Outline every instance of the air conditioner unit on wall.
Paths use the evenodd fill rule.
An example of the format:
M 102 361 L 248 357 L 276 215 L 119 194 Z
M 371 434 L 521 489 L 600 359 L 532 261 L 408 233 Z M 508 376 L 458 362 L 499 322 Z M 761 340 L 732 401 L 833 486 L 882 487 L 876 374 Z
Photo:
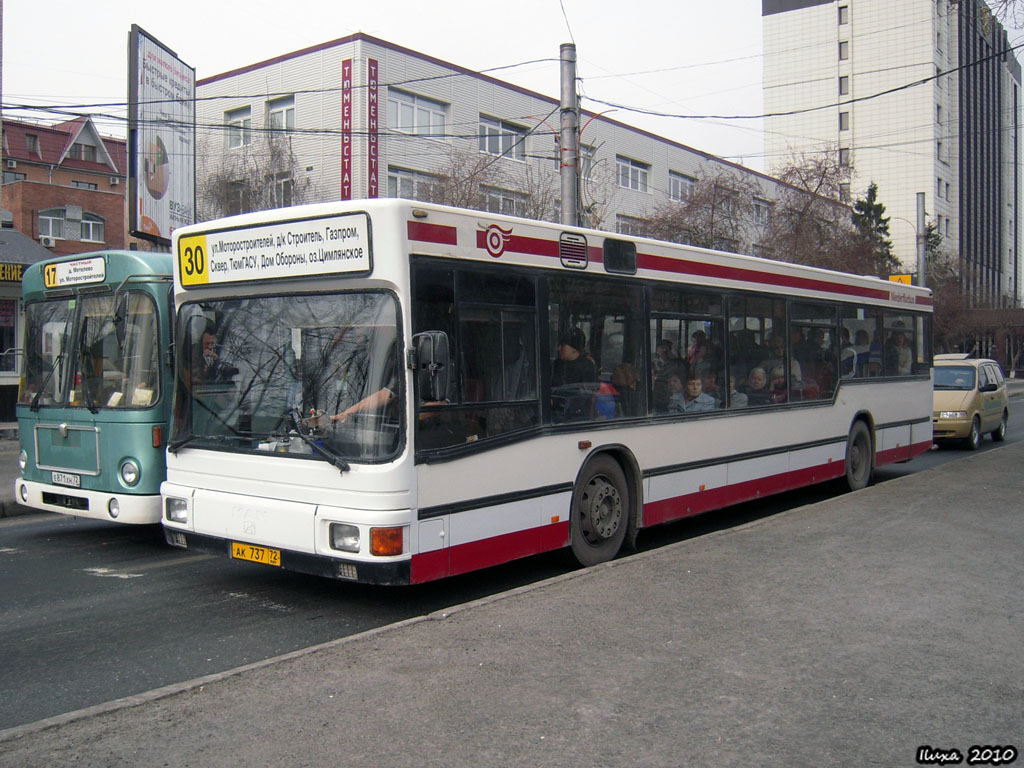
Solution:
M 18 166 L 16 161 L 12 159 L 7 159 L 6 164 L 7 169 L 14 169 Z
M 40 236 L 40 244 L 44 247 L 51 248 L 55 246 L 55 238 L 48 236 Z
M 111 186 L 115 186 L 119 185 L 120 181 L 119 177 L 115 176 L 111 176 L 109 179 L 109 183 Z

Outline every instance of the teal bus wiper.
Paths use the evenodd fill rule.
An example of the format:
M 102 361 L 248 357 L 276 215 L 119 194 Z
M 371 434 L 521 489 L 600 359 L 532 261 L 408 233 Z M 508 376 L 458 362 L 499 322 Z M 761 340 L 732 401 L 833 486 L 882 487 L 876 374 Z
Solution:
M 56 356 L 52 365 L 46 377 L 43 381 L 39 389 L 36 393 L 30 405 L 30 410 L 34 412 L 38 411 L 40 407 L 40 400 L 43 393 L 53 374 L 63 357 L 63 351 Z

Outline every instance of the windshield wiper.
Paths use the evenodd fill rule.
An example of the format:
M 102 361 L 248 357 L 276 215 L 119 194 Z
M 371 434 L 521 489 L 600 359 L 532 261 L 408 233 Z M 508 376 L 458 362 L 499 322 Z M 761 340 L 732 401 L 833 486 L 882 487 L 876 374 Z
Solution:
M 351 467 L 346 460 L 332 451 L 321 445 L 300 431 L 297 430 L 289 433 L 288 437 L 297 436 L 307 444 L 325 457 L 333 465 L 341 472 L 350 471 Z
M 40 407 L 40 400 L 43 393 L 53 374 L 63 357 L 63 351 L 56 356 L 56 357 L 46 377 L 43 381 L 39 389 L 36 393 L 30 405 L 30 410 L 34 412 L 38 411 Z

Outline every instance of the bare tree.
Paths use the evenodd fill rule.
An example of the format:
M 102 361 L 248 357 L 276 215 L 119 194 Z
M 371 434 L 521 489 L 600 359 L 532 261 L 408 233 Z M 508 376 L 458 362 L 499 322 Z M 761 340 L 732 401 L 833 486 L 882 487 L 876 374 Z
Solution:
M 313 195 L 312 181 L 300 171 L 296 156 L 292 148 L 291 138 L 286 131 L 266 130 L 256 134 L 255 141 L 226 154 L 200 150 L 198 157 L 203 166 L 197 169 L 197 212 L 201 221 L 233 214 L 297 205 L 309 201 Z M 206 142 L 222 140 L 218 134 L 207 138 Z M 209 166 L 209 159 L 216 157 L 220 162 L 215 166 Z
M 776 176 L 783 184 L 779 189 L 768 230 L 762 241 L 775 257 L 785 261 L 848 271 L 853 260 L 854 231 L 850 217 L 850 208 L 841 200 L 851 178 L 851 167 L 839 162 L 838 151 L 794 156 L 789 163 L 775 170 Z
M 655 206 L 653 213 L 647 217 L 647 235 L 659 239 L 742 253 L 749 223 L 752 219 L 753 200 L 761 191 L 750 177 L 727 168 L 719 168 L 701 176 L 688 198 L 682 201 L 667 200 Z

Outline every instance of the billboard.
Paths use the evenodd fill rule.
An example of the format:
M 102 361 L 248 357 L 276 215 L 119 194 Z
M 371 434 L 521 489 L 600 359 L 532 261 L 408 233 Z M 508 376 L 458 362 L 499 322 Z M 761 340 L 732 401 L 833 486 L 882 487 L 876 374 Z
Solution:
M 169 246 L 172 231 L 195 221 L 195 71 L 137 25 L 132 25 L 129 40 L 128 148 L 129 154 L 129 232 L 134 236 Z

